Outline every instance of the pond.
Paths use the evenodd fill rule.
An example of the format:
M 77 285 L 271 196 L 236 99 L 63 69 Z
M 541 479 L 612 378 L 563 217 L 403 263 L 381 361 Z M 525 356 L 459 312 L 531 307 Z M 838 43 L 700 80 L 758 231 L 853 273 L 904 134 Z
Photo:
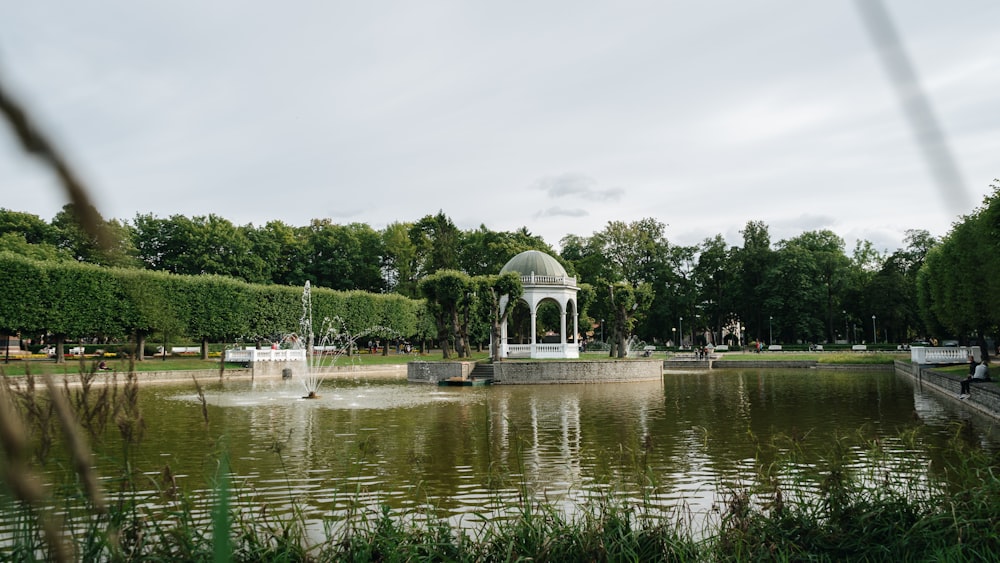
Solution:
M 354 509 L 375 510 L 384 505 L 402 513 L 433 506 L 435 513 L 461 526 L 475 526 L 480 518 L 501 515 L 503 505 L 526 490 L 568 510 L 594 493 L 613 491 L 667 508 L 682 506 L 695 515 L 710 514 L 728 485 L 753 481 L 759 468 L 794 448 L 795 463 L 805 467 L 821 463 L 841 436 L 860 435 L 879 442 L 890 455 L 895 451 L 929 459 L 932 445 L 941 445 L 956 434 L 992 449 L 1000 442 L 990 421 L 919 389 L 908 379 L 888 371 L 748 369 L 666 373 L 661 381 L 619 384 L 473 387 L 455 388 L 410 384 L 398 379 L 326 380 L 320 390 L 321 399 L 304 400 L 300 381 L 219 382 L 204 387 L 207 423 L 194 384 L 142 386 L 140 404 L 147 428 L 132 462 L 148 476 L 149 489 L 138 493 L 156 504 L 166 466 L 184 492 L 196 499 L 209 498 L 222 451 L 228 456 L 236 504 L 255 511 L 285 512 L 295 505 L 316 529 Z M 100 472 L 109 479 L 121 470 L 121 445 L 97 445 Z M 862 446 L 852 446 L 857 467 L 870 463 Z M 914 441 L 900 438 L 906 433 L 920 437 Z M 926 464 L 903 470 L 926 471 Z

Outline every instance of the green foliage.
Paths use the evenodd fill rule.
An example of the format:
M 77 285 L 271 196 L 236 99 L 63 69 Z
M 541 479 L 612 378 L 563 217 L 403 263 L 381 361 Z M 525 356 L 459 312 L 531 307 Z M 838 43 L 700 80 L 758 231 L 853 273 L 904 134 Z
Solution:
M 426 300 L 428 310 L 435 321 L 441 344 L 443 357 L 447 359 L 450 355 L 449 339 L 456 339 L 456 351 L 462 353 L 460 340 L 462 336 L 460 324 L 459 310 L 467 295 L 475 290 L 474 284 L 469 276 L 461 272 L 453 270 L 440 270 L 422 279 L 418 288 Z
M 1000 233 L 1000 186 L 993 186 L 994 190 L 981 207 L 958 222 L 936 248 L 929 250 L 917 276 L 917 295 L 921 315 L 931 327 L 939 327 L 951 336 L 963 336 L 976 335 L 980 340 L 987 334 L 996 334 L 1000 320 L 996 313 L 1000 302 L 995 292 L 1000 291 L 1000 260 L 997 256 L 1000 246 L 997 237 Z M 916 244 L 924 242 L 918 237 Z
M 0 295 L 4 296 L 0 301 L 0 332 L 12 334 L 22 331 L 34 331 L 44 326 L 46 311 L 44 307 L 48 272 L 43 263 L 6 252 L 0 252 Z
M 233 340 L 249 333 L 250 325 L 249 314 L 252 310 L 252 304 L 249 300 L 250 294 L 246 283 L 220 276 L 207 275 L 191 277 L 184 288 L 183 304 L 188 314 L 185 333 L 194 338 L 204 340 Z
M 42 326 L 34 328 L 70 337 L 94 336 L 123 337 L 126 333 L 124 299 L 125 294 L 114 271 L 89 264 L 75 263 L 44 263 L 46 268 L 44 293 L 39 305 L 46 313 Z

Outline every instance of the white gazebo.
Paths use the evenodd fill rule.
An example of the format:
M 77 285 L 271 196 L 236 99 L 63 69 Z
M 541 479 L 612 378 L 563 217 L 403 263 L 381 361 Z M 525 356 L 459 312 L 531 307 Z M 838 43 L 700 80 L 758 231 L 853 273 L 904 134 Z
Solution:
M 506 320 L 501 327 L 501 337 L 502 347 L 499 357 L 520 358 L 565 358 L 574 359 L 579 358 L 578 325 L 578 307 L 576 278 L 569 277 L 561 264 L 548 254 L 535 250 L 529 250 L 516 255 L 502 268 L 500 273 L 516 272 L 520 274 L 524 292 L 521 298 L 527 305 L 530 311 L 530 328 L 531 340 L 530 344 L 509 344 Z M 560 343 L 536 343 L 536 323 L 539 306 L 546 300 L 551 300 L 560 307 Z M 572 342 L 568 341 L 567 316 L 572 313 Z M 509 305 L 509 298 L 506 296 L 501 299 L 501 310 L 505 309 Z

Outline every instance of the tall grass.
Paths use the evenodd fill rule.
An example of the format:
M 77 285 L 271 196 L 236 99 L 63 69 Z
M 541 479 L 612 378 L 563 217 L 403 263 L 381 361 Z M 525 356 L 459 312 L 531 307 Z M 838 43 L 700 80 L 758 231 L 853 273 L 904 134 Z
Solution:
M 811 437 L 796 432 L 759 443 L 755 478 L 717 484 L 722 494 L 715 516 L 696 529 L 686 506 L 663 507 L 656 474 L 646 461 L 655 441 L 649 435 L 613 454 L 633 470 L 608 476 L 609 487 L 586 493 L 572 507 L 534 492 L 524 478 L 524 467 L 497 467 L 489 482 L 497 491 L 490 510 L 463 524 L 437 512 L 430 501 L 404 511 L 360 505 L 366 491 L 354 491 L 360 501 L 345 513 L 326 520 L 319 538 L 296 503 L 291 481 L 288 485 L 290 511 L 276 512 L 233 483 L 223 441 L 218 446 L 218 465 L 207 496 L 190 496 L 179 488 L 168 464 L 153 477 L 133 466 L 131 452 L 141 442 L 144 430 L 139 385 L 133 372 L 99 389 L 92 371 L 80 375 L 80 385 L 72 387 L 47 380 L 44 390 L 31 375 L 0 385 L 0 439 L 3 449 L 0 495 L 0 561 L 544 561 L 957 560 L 994 559 L 1000 551 L 1000 461 L 996 453 L 971 446 L 961 425 L 945 448 L 926 461 L 919 429 L 909 429 L 890 441 L 865 428 L 831 441 L 820 462 L 805 462 L 802 443 Z M 111 434 L 125 453 L 119 473 L 101 481 L 94 475 L 89 444 Z M 40 474 L 53 457 L 69 461 L 77 478 L 67 484 L 44 486 Z M 364 442 L 356 454 L 363 457 L 376 450 L 379 444 Z M 152 488 L 159 497 L 156 503 L 140 497 Z M 272 453 L 281 458 L 284 443 L 276 440 Z

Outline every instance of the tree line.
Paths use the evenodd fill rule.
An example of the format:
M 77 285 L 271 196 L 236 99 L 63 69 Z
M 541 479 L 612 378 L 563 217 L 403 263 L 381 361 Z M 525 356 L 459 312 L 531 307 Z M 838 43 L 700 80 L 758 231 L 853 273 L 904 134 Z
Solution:
M 489 292 L 501 267 L 517 253 L 532 249 L 552 254 L 583 287 L 580 310 L 585 339 L 607 342 L 617 356 L 631 336 L 646 342 L 698 345 L 709 342 L 734 344 L 757 340 L 769 343 L 884 342 L 903 343 L 922 338 L 980 338 L 995 333 L 997 266 L 996 190 L 979 209 L 959 221 L 941 241 L 925 230 L 907 230 L 904 247 L 890 252 L 862 239 L 848 252 L 843 239 L 830 230 L 816 230 L 773 242 L 766 223 L 749 220 L 740 232 L 743 244 L 731 247 L 720 234 L 693 245 L 676 245 L 667 240 L 664 224 L 656 218 L 610 222 L 588 236 L 569 234 L 560 241 L 560 253 L 525 228 L 510 232 L 458 228 L 443 211 L 412 222 L 393 222 L 380 231 L 360 222 L 342 225 L 318 218 L 306 226 L 290 226 L 275 220 L 263 226 L 238 226 L 216 215 L 162 218 L 142 213 L 129 222 L 105 221 L 114 244 L 103 247 L 76 225 L 69 205 L 50 222 L 25 213 L 0 209 L 0 249 L 42 260 L 70 261 L 179 274 L 228 276 L 251 284 L 301 287 L 307 280 L 320 287 L 427 299 L 427 313 L 438 331 L 461 355 L 475 343 L 488 343 L 491 337 L 488 319 L 496 319 L 500 309 L 491 309 Z M 558 325 L 558 313 L 549 305 L 539 311 L 538 337 Z M 516 327 L 526 312 L 507 311 Z
M 113 268 L 69 261 L 37 260 L 5 251 L 0 253 L 0 287 L 5 298 L 0 300 L 0 333 L 48 336 L 54 344 L 57 362 L 64 359 L 64 344 L 68 339 L 89 338 L 132 342 L 136 360 L 143 360 L 147 337 L 156 333 L 166 342 L 169 338 L 186 337 L 201 342 L 202 358 L 208 359 L 208 342 L 277 342 L 285 335 L 299 332 L 303 312 L 302 287 L 254 284 L 218 275 L 189 276 L 136 269 Z M 428 330 L 423 303 L 400 295 L 311 288 L 313 318 L 331 320 L 341 334 L 370 334 L 387 339 L 412 337 Z

